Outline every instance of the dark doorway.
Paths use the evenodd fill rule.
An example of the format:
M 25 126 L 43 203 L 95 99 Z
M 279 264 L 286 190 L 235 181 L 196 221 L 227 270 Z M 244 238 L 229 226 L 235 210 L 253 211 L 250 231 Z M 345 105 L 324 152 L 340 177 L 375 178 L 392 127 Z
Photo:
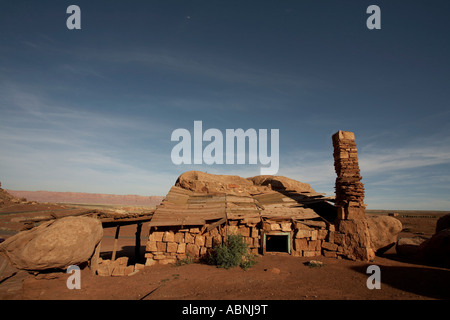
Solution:
M 266 252 L 283 252 L 290 253 L 290 238 L 288 234 L 276 235 L 271 235 L 269 234 L 265 236 L 266 238 Z

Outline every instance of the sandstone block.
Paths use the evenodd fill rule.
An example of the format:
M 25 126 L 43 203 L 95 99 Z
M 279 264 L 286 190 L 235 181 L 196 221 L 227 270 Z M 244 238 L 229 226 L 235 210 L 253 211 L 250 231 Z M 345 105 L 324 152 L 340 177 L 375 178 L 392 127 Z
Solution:
M 242 235 L 244 237 L 249 237 L 250 235 L 250 228 L 244 226 L 240 226 L 238 230 L 238 233 Z
M 296 238 L 306 238 L 311 237 L 312 233 L 312 230 L 306 230 L 300 229 L 298 230 L 297 230 L 296 234 Z
M 154 241 L 151 241 L 149 240 L 146 245 L 146 251 L 158 251 L 156 243 L 158 242 Z
M 134 270 L 141 270 L 141 271 L 145 269 L 145 265 L 140 263 L 136 263 L 134 267 Z
M 309 242 L 308 240 L 308 245 L 307 250 L 312 251 L 319 251 L 321 247 L 321 241 L 319 240 L 310 240 Z
M 306 257 L 312 257 L 316 256 L 321 255 L 320 251 L 303 251 L 303 256 Z
M 112 263 L 117 266 L 127 266 L 129 257 L 120 257 L 118 258 L 114 261 Z
M 97 274 L 100 276 L 110 276 L 112 271 L 112 269 L 110 265 L 109 264 L 105 264 L 101 263 L 103 264 L 99 264 L 97 271 Z
M 200 229 L 198 228 L 190 228 L 190 231 L 189 232 L 193 234 L 201 233 Z
M 218 228 L 215 228 L 209 231 L 209 235 L 214 236 L 212 237 L 219 235 L 220 235 Z
M 270 226 L 270 230 L 275 231 L 281 231 L 281 227 L 280 224 L 276 223 L 271 223 Z
M 186 251 L 186 243 L 179 243 L 177 249 L 177 251 L 176 252 L 180 254 L 184 254 Z
M 147 258 L 146 261 L 145 266 L 152 266 L 158 263 L 157 262 L 157 261 L 151 258 Z
M 318 230 L 318 232 L 317 239 L 320 240 L 325 240 L 328 234 L 328 231 L 324 229 L 322 229 Z
M 189 233 L 185 233 L 185 243 L 192 244 L 194 243 L 194 237 L 193 235 Z
M 339 232 L 335 232 L 334 235 L 334 243 L 338 244 L 339 245 L 343 245 L 345 241 L 345 236 L 344 234 Z
M 161 241 L 163 240 L 164 232 L 159 231 L 155 231 L 151 233 L 149 237 L 149 241 Z
M 130 265 L 130 266 L 125 267 L 123 274 L 125 277 L 125 275 L 129 275 L 131 273 L 135 271 L 135 267 L 134 265 Z
M 326 257 L 335 258 L 337 257 L 337 253 L 333 251 L 328 251 L 324 250 L 323 253 L 324 256 Z
M 165 259 L 159 260 L 158 263 L 159 264 L 163 265 L 175 263 L 176 261 L 176 259 L 174 258 L 167 258 Z
M 307 250 L 308 248 L 308 243 L 306 239 L 307 238 L 298 238 L 294 240 L 295 251 L 296 250 L 298 251 L 303 250 Z
M 161 252 L 165 252 L 167 249 L 167 243 L 165 242 L 156 242 L 157 249 L 159 249 L 156 251 Z
M 205 245 L 205 237 L 201 235 L 196 235 L 194 240 L 194 244 L 195 244 L 200 247 L 206 246 Z
M 327 236 L 325 240 L 328 241 L 326 242 L 334 243 L 335 235 L 335 231 L 329 231 Z
M 113 276 L 123 276 L 125 272 L 126 267 L 124 266 L 115 266 L 111 274 Z
M 263 230 L 267 231 L 271 231 L 272 230 L 271 227 L 271 223 L 264 221 L 262 225 L 263 229 Z
M 194 257 L 198 257 L 199 255 L 199 251 L 200 249 L 198 245 L 189 243 L 186 246 L 186 254 L 189 254 Z
M 323 242 L 322 244 L 322 248 L 326 250 L 332 251 L 336 251 L 338 247 L 338 245 L 333 243 L 327 242 Z
M 169 253 L 172 253 L 177 252 L 178 244 L 174 242 L 169 242 L 167 243 L 167 247 L 166 251 Z
M 162 241 L 165 242 L 174 242 L 174 233 L 171 231 L 167 231 L 165 232 L 164 232 Z
M 174 234 L 174 242 L 181 243 L 183 243 L 185 240 L 185 234 L 181 232 L 178 232 Z
M 212 248 L 213 244 L 213 237 L 211 236 L 205 236 L 205 247 L 210 248 Z
M 295 229 L 302 230 L 312 230 L 312 228 L 311 228 L 305 224 L 300 222 L 296 222 L 295 225 Z

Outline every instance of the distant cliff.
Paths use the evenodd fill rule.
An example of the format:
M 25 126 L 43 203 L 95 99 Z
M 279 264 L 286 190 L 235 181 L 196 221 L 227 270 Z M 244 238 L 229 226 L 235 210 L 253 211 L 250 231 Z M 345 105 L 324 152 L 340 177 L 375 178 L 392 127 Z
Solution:
M 39 191 L 25 191 L 7 190 L 8 193 L 18 198 L 25 198 L 29 201 L 57 203 L 95 204 L 127 205 L 144 206 L 155 206 L 159 204 L 164 197 L 162 196 L 150 196 L 128 195 L 99 194 L 93 193 L 63 192 Z

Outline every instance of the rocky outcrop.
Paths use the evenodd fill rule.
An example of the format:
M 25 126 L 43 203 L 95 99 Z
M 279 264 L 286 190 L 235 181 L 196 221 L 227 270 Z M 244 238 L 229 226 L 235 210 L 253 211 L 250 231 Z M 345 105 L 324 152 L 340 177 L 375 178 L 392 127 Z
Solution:
M 450 213 L 439 218 L 436 224 L 436 233 L 442 230 L 450 228 Z
M 396 247 L 396 251 L 397 255 L 401 257 L 412 258 L 420 258 L 420 245 L 426 240 L 420 237 L 404 237 L 406 238 L 401 238 L 397 240 Z
M 450 268 L 450 214 L 448 214 L 438 219 L 436 226 L 436 232 L 430 239 L 425 239 L 421 237 L 407 238 L 403 238 L 398 240 L 396 247 L 397 254 L 402 257 L 418 259 L 423 263 Z
M 136 206 L 155 206 L 159 204 L 164 197 L 160 196 L 150 196 L 128 195 L 101 194 L 95 193 L 67 192 L 39 191 L 28 191 L 6 190 L 12 195 L 19 198 L 25 198 L 31 201 L 43 202 L 60 203 L 91 204 L 125 205 Z
M 198 171 L 189 171 L 180 175 L 176 181 L 175 185 L 184 189 L 200 193 L 217 194 L 249 195 L 259 193 L 263 191 L 272 190 L 281 192 L 286 191 L 295 192 L 299 194 L 306 194 L 309 196 L 320 195 L 313 190 L 309 184 L 300 182 L 283 176 L 270 176 L 266 175 L 244 178 L 234 175 L 219 175 L 206 173 Z
M 1 181 L 0 184 L 0 207 L 8 206 L 16 204 L 27 203 L 27 199 L 26 199 L 22 197 L 19 198 L 9 193 L 8 191 L 1 188 Z
M 198 171 L 189 171 L 180 175 L 174 185 L 185 189 L 200 193 L 217 194 L 217 193 L 238 194 L 248 195 L 250 191 L 256 193 L 257 189 L 252 182 L 242 177 L 230 175 L 220 175 L 210 174 Z
M 265 186 L 275 191 L 281 191 L 279 192 L 288 191 L 292 191 L 296 192 L 300 194 L 305 193 L 312 194 L 316 194 L 316 193 L 309 184 L 305 183 L 292 179 L 282 176 L 261 175 L 253 177 L 247 179 L 252 181 L 255 186 L 261 186 L 261 187 Z
M 30 270 L 65 269 L 71 265 L 79 265 L 89 260 L 98 244 L 102 240 L 103 232 L 101 222 L 97 219 L 85 217 L 66 217 L 60 219 L 48 221 L 30 230 L 23 231 L 9 238 L 0 245 L 0 253 L 7 257 L 11 264 L 18 269 Z
M 419 249 L 424 259 L 427 263 L 435 265 L 444 266 L 450 269 L 450 228 L 441 230 L 436 233 L 429 239 L 425 241 L 420 245 Z

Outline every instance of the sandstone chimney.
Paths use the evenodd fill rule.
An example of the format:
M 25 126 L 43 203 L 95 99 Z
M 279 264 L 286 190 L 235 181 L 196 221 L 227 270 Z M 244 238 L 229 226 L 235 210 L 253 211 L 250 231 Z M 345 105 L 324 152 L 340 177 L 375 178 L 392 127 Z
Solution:
M 335 187 L 336 196 L 337 220 L 348 220 L 365 219 L 364 186 L 361 182 L 361 177 L 359 168 L 357 152 L 354 133 L 346 131 L 339 131 L 332 136 L 334 151 L 333 153 L 335 170 L 337 175 Z

